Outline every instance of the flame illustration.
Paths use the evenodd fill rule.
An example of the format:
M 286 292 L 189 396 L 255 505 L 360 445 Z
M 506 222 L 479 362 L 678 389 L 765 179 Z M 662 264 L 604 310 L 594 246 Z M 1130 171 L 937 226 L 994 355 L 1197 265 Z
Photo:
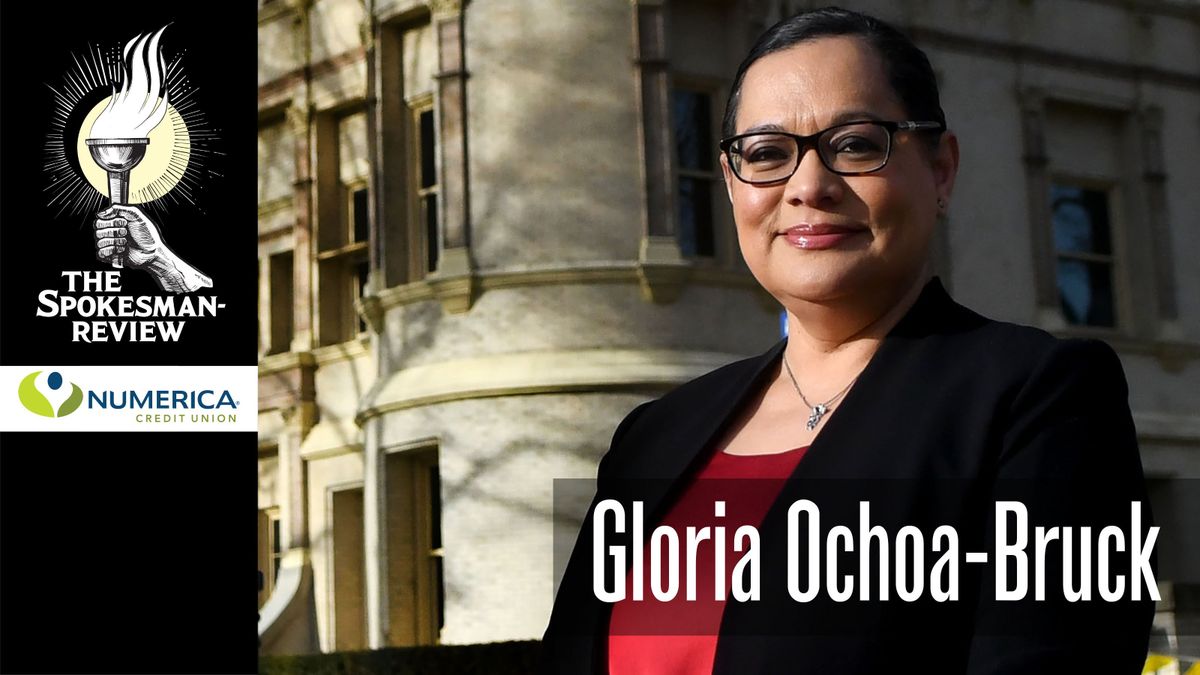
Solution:
M 159 42 L 165 26 L 156 32 L 135 37 L 125 45 L 123 53 L 123 77 L 121 91 L 117 93 L 115 83 L 112 97 L 109 104 L 94 122 L 89 135 L 94 139 L 121 139 L 144 138 L 167 116 L 168 100 L 164 77 L 165 69 Z

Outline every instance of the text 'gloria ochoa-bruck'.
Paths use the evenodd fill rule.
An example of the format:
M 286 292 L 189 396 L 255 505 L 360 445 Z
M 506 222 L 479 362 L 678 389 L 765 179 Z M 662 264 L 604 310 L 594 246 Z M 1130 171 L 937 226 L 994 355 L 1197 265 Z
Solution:
M 856 527 L 840 524 L 822 528 L 820 507 L 812 501 L 800 498 L 788 507 L 786 519 L 787 593 L 798 603 L 808 603 L 822 596 L 835 601 L 918 601 L 927 597 L 938 603 L 960 601 L 960 570 L 963 565 L 992 565 L 995 601 L 1062 600 L 1070 602 L 1142 600 L 1144 588 L 1152 601 L 1160 598 L 1151 558 L 1160 528 L 1154 525 L 1143 531 L 1142 502 L 1130 501 L 1128 523 L 1103 525 L 1032 525 L 1026 505 L 1019 501 L 995 501 L 992 550 L 962 551 L 958 530 L 954 526 L 920 527 L 908 524 L 892 531 L 872 522 L 870 502 L 859 501 Z M 725 515 L 725 501 L 713 501 L 713 525 L 686 528 L 681 532 L 666 523 L 655 528 L 646 540 L 643 502 L 634 501 L 629 512 L 619 500 L 605 499 L 596 504 L 593 516 L 593 593 L 602 602 L 640 601 L 651 596 L 660 602 L 728 599 L 746 603 L 761 599 L 762 537 L 757 526 L 742 523 L 730 534 L 720 522 Z M 702 555 L 714 562 L 700 580 L 696 562 Z M 628 534 L 632 548 L 612 543 Z

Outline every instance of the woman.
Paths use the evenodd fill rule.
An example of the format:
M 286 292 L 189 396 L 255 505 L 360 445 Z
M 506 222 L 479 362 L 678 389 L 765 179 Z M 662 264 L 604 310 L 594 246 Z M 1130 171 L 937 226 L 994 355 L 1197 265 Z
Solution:
M 789 337 L 761 356 L 727 365 L 636 409 L 619 425 L 600 467 L 597 496 L 564 576 L 545 638 L 547 671 L 567 673 L 867 673 L 911 665 L 926 673 L 1141 672 L 1154 605 L 1148 598 L 1100 603 L 1055 601 L 1062 554 L 1047 553 L 1048 602 L 1002 601 L 994 596 L 994 568 L 964 568 L 954 601 L 886 599 L 868 575 L 865 602 L 797 601 L 788 580 L 789 506 L 808 498 L 825 512 L 849 514 L 847 505 L 872 500 L 871 519 L 889 526 L 950 524 L 958 529 L 967 551 L 985 549 L 996 539 L 995 501 L 1018 498 L 1031 515 L 1059 525 L 1130 523 L 1131 500 L 1145 499 L 1142 473 L 1122 370 L 1114 351 L 1096 340 L 1061 340 L 1036 329 L 989 320 L 953 302 L 931 271 L 930 248 L 936 221 L 949 208 L 958 166 L 958 139 L 946 128 L 933 72 L 924 54 L 892 27 L 861 14 L 829 7 L 784 20 L 761 36 L 735 77 L 724 120 L 720 159 L 743 255 L 756 280 L 786 307 Z M 664 525 L 742 523 L 757 526 L 761 542 L 760 596 L 745 600 L 722 595 L 735 581 L 719 561 L 739 555 L 729 541 L 696 551 L 699 580 L 724 576 L 713 599 L 633 600 L 634 573 L 617 566 L 609 577 L 626 576 L 625 596 L 617 602 L 598 599 L 592 562 L 633 543 L 631 529 L 600 520 L 606 547 L 594 550 L 596 506 L 606 499 L 643 504 L 645 531 Z M 772 478 L 705 489 L 707 478 Z

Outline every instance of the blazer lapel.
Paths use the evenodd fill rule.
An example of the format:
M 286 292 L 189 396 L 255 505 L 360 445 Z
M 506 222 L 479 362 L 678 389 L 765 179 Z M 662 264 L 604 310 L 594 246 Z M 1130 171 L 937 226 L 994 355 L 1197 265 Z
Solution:
M 729 372 L 713 374 L 718 378 L 712 385 L 703 388 L 703 397 L 683 395 L 674 398 L 668 404 L 676 410 L 664 410 L 665 418 L 682 422 L 676 428 L 663 430 L 639 445 L 639 450 L 631 476 L 640 479 L 652 479 L 639 486 L 639 498 L 643 501 L 647 525 L 657 523 L 680 490 L 684 489 L 706 460 L 713 443 L 719 439 L 747 398 L 755 394 L 780 357 L 787 342 L 785 337 L 761 355 L 727 366 Z

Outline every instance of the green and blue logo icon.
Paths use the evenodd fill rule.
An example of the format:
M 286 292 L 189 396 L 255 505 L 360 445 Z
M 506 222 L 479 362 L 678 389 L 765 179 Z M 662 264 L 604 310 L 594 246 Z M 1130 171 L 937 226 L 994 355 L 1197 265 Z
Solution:
M 65 381 L 59 372 L 51 371 L 43 378 L 39 377 L 45 371 L 34 371 L 25 377 L 21 382 L 18 389 L 18 395 L 22 405 L 32 413 L 47 417 L 64 417 L 78 409 L 83 399 L 83 392 L 78 385 Z

